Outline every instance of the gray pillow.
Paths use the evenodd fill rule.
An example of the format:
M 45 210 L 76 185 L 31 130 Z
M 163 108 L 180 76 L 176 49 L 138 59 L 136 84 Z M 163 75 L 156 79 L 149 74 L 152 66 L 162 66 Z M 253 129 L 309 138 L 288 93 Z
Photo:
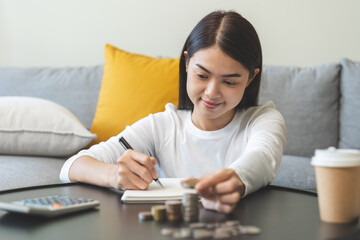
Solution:
M 340 110 L 340 136 L 339 147 L 342 148 L 356 149 L 360 149 L 360 62 L 354 62 L 348 59 L 341 59 L 342 70 L 341 73 L 341 85 L 340 89 L 341 93 Z
M 83 67 L 61 67 L 57 68 L 49 67 L 30 67 L 26 68 L 16 67 L 0 67 L 0 96 L 25 96 L 41 98 L 49 100 L 59 104 L 71 111 L 89 130 L 95 114 L 103 72 L 103 65 Z
M 28 97 L 0 97 L 0 154 L 48 156 L 63 157 L 72 155 L 89 144 L 96 136 L 88 131 L 82 123 L 69 111 L 65 108 L 53 102 L 43 99 Z
M 287 128 L 287 145 L 284 151 L 284 154 L 294 155 L 308 157 L 313 156 L 315 149 L 333 146 L 337 147 L 339 132 L 338 134 L 339 101 L 339 85 L 340 65 L 333 63 L 315 67 L 293 67 L 271 66 L 265 66 L 263 72 L 259 100 L 261 104 L 269 100 L 273 100 L 277 108 L 284 116 Z

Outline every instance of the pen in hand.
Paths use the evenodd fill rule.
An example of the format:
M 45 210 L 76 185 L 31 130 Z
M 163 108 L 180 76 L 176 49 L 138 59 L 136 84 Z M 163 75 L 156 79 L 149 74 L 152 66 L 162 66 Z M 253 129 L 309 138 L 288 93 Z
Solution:
M 133 149 L 129 143 L 122 137 L 119 139 L 120 144 L 124 147 L 125 150 L 132 149 L 133 151 Z M 154 179 L 153 180 L 159 184 L 162 188 L 164 188 L 159 179 L 158 178 Z

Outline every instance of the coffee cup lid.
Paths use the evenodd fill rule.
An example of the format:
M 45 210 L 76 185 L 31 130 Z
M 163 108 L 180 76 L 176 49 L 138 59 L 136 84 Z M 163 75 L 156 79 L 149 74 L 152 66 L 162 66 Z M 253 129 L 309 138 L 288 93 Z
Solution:
M 360 166 L 360 152 L 359 150 L 347 149 L 337 149 L 334 147 L 330 147 L 327 149 L 319 149 L 315 150 L 315 154 L 312 158 L 311 164 L 314 166 L 335 167 L 347 167 Z

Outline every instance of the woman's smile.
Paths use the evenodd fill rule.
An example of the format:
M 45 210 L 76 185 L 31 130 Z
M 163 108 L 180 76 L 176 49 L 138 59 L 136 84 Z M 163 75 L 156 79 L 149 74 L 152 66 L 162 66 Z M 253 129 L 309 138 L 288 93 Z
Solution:
M 202 99 L 201 100 L 203 104 L 203 106 L 204 106 L 209 109 L 215 109 L 223 103 L 218 103 L 211 101 L 209 101 Z

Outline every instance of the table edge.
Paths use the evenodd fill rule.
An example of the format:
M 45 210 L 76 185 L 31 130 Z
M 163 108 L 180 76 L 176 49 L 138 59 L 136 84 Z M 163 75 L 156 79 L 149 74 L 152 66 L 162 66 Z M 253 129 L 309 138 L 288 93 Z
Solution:
M 63 183 L 49 184 L 32 186 L 17 188 L 4 190 L 0 191 L 0 195 L 11 193 L 14 193 L 24 191 L 40 189 L 67 186 L 81 185 L 85 186 L 89 186 L 97 188 L 105 188 L 103 187 L 97 186 L 95 185 L 78 182 L 74 182 L 76 183 Z M 269 185 L 265 187 L 258 190 L 259 191 L 263 189 L 273 189 L 290 192 L 294 192 L 313 196 L 317 196 L 317 192 L 302 189 L 292 188 L 281 186 L 271 185 Z M 110 190 L 114 190 L 116 189 L 112 189 Z

